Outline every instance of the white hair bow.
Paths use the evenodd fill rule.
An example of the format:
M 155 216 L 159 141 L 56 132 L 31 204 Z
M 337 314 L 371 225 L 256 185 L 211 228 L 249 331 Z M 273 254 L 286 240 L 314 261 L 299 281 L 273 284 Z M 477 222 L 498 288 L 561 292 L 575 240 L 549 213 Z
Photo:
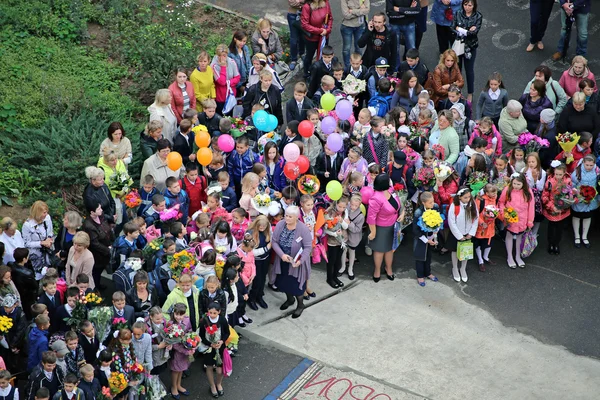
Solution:
M 552 168 L 556 168 L 562 164 L 559 160 L 553 160 L 550 165 Z

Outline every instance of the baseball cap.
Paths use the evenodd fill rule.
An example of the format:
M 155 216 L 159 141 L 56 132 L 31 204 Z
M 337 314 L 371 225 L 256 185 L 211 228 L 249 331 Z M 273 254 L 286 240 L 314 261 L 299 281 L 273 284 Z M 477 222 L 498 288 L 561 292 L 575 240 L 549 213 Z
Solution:
M 56 352 L 58 357 L 64 357 L 69 351 L 67 347 L 65 342 L 61 340 L 58 340 L 52 344 L 51 349 Z
M 388 68 L 389 66 L 388 60 L 384 57 L 380 57 L 376 59 L 375 67 L 383 67 Z

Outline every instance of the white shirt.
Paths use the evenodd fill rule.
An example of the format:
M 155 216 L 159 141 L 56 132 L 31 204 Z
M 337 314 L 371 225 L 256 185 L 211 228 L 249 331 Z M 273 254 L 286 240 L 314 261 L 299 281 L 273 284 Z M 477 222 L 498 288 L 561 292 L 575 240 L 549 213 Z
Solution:
M 67 303 L 65 305 L 65 309 L 69 315 L 72 315 L 73 308 Z
M 0 390 L 0 397 L 2 397 L 4 398 L 8 396 L 12 388 L 13 387 L 9 384 L 6 388 L 2 389 L 1 387 Z M 18 388 L 15 388 L 14 391 L 14 399 L 18 399 L 20 398 L 19 395 Z
M 493 89 L 489 89 L 488 92 L 489 97 L 493 100 L 497 100 L 499 98 L 500 94 L 500 89 L 499 89 L 495 92 L 491 90 Z
M 24 248 L 25 246 L 20 230 L 19 232 L 18 229 L 12 237 L 8 236 L 4 231 L 0 236 L 0 242 L 3 242 L 5 246 L 5 253 L 3 259 L 3 264 L 6 265 L 10 262 L 15 262 L 13 255 L 15 248 Z
M 51 381 L 53 378 L 53 373 L 51 372 L 45 371 L 47 370 L 43 370 L 44 374 L 47 379 Z

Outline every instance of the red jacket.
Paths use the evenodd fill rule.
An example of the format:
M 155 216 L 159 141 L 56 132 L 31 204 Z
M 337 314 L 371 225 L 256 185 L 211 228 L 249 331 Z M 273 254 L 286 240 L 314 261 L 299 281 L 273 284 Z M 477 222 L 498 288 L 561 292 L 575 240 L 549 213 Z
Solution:
M 570 214 L 570 208 L 563 209 L 556 212 L 554 211 L 555 203 L 555 196 L 557 195 L 564 185 L 571 185 L 572 181 L 570 175 L 565 175 L 560 185 L 553 176 L 548 177 L 542 193 L 542 214 L 550 221 L 556 222 L 567 218 Z
M 177 119 L 178 124 L 181 122 L 182 118 L 184 102 L 182 89 L 178 85 L 177 81 L 174 81 L 168 88 L 172 96 L 171 105 Z M 189 108 L 194 109 L 196 108 L 196 99 L 192 83 L 186 80 L 186 91 L 188 95 L 189 99 Z
M 329 1 L 325 0 L 325 6 L 317 9 L 311 9 L 310 4 L 306 3 L 303 5 L 301 15 L 301 25 L 302 29 L 305 33 L 304 38 L 309 41 L 316 42 L 321 38 L 321 33 L 324 28 L 325 22 L 327 25 L 327 38 L 331 33 L 333 22 L 333 17 Z
M 459 187 L 458 182 L 454 179 L 449 177 L 445 180 L 443 185 L 438 187 L 438 191 L 433 193 L 435 202 L 441 209 L 444 204 L 449 205 L 453 200 L 453 195 L 457 193 Z
M 199 175 L 194 184 L 190 182 L 187 176 L 180 180 L 179 182 L 181 189 L 185 191 L 188 195 L 190 202 L 188 215 L 191 217 L 197 211 L 202 208 L 201 207 L 202 202 L 206 203 L 207 199 L 206 189 L 207 187 L 207 181 L 205 176 Z
M 566 165 L 568 175 L 572 174 L 575 170 L 577 166 L 579 161 L 587 155 L 591 153 L 591 149 L 589 148 L 583 150 L 583 151 L 579 150 L 579 145 L 576 145 L 572 151 L 572 155 L 574 160 Z M 562 150 L 555 159 L 561 161 L 566 162 L 566 156 Z

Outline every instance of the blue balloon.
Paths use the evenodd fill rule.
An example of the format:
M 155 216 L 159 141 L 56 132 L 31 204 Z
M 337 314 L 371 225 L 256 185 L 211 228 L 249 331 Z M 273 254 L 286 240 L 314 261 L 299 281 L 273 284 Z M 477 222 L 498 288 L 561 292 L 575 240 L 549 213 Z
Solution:
M 271 115 L 268 116 L 268 122 L 266 131 L 273 131 L 277 128 L 278 122 L 277 117 L 271 114 Z
M 266 111 L 262 110 L 259 110 L 254 113 L 253 120 L 254 125 L 258 130 L 263 131 L 269 131 L 268 126 L 269 128 L 269 115 Z

